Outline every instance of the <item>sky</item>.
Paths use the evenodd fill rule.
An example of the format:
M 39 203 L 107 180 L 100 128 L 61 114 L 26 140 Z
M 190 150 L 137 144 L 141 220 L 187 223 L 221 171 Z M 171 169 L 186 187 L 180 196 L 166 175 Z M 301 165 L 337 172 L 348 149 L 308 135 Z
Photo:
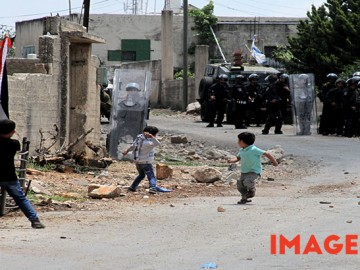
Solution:
M 327 1 L 325 0 L 236 0 L 214 0 L 214 15 L 219 16 L 244 17 L 306 17 L 306 12 L 310 10 L 312 5 L 318 7 Z M 83 0 L 9 0 L 2 3 L 0 11 L 0 25 L 15 30 L 15 21 L 24 21 L 47 16 L 62 15 L 68 15 L 70 9 L 72 13 L 80 13 Z M 120 14 L 132 14 L 132 5 L 135 0 L 90 0 L 90 13 L 99 14 L 105 13 Z M 182 0 L 137 0 L 138 6 L 138 14 L 147 14 L 160 13 L 164 6 L 165 2 L 170 2 L 170 5 L 181 6 Z M 188 0 L 188 3 L 197 7 L 201 8 L 209 3 L 209 0 Z

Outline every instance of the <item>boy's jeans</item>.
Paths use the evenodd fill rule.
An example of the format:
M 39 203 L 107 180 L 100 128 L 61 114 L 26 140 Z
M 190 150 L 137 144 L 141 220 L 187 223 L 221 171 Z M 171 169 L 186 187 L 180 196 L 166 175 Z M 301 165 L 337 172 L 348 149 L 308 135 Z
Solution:
M 147 176 L 149 183 L 150 188 L 156 188 L 156 178 L 154 172 L 154 170 L 152 164 L 136 164 L 136 168 L 139 174 L 134 180 L 131 186 L 132 188 L 136 189 L 137 187 L 143 179 Z
M 10 196 L 11 196 L 22 211 L 29 220 L 32 221 L 37 220 L 38 218 L 37 214 L 30 202 L 26 197 L 20 185 L 19 181 L 12 181 L 10 182 L 0 182 L 0 186 L 6 190 L 9 195 Z

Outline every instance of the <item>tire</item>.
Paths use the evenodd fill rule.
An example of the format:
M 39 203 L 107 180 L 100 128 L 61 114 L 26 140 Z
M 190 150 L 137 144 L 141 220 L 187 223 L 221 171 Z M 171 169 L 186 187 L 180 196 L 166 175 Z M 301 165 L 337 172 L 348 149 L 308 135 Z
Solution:
M 199 86 L 199 102 L 201 106 L 200 113 L 201 119 L 203 122 L 207 122 L 209 121 L 208 110 L 208 103 L 207 101 L 208 91 L 210 87 L 213 83 L 213 78 L 211 77 L 205 77 L 201 79 Z
M 205 122 L 209 122 L 208 110 L 208 106 L 209 106 L 207 101 L 203 101 L 201 104 L 200 116 L 202 121 Z
M 211 77 L 206 77 L 202 78 L 199 84 L 199 96 L 201 100 L 204 100 L 207 96 L 207 94 L 208 90 L 213 83 L 213 78 Z

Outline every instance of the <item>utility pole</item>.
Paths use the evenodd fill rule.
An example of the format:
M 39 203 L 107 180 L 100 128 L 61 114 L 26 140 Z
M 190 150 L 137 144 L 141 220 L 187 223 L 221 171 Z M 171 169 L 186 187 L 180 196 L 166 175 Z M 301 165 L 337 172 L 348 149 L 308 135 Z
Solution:
M 186 111 L 186 108 L 188 104 L 188 65 L 187 52 L 188 26 L 188 0 L 184 0 L 183 3 L 183 110 Z
M 71 0 L 69 0 L 69 16 L 71 16 Z
M 89 21 L 90 5 L 90 0 L 85 0 L 83 1 L 84 11 L 84 16 L 83 25 L 86 29 L 87 33 L 88 31 Z

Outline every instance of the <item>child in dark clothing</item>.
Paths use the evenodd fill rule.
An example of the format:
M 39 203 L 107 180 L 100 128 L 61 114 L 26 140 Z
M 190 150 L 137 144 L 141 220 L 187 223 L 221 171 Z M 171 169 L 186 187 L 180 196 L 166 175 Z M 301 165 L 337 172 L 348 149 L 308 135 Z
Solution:
M 40 221 L 36 212 L 30 202 L 26 197 L 18 180 L 15 168 L 14 159 L 16 152 L 20 150 L 20 142 L 17 140 L 11 138 L 15 132 L 15 128 L 16 124 L 12 120 L 6 119 L 2 119 L 0 122 L 0 172 L 1 170 L 0 179 L 0 187 L 5 190 L 11 196 L 22 211 L 31 223 L 32 228 L 39 229 L 46 228 Z

